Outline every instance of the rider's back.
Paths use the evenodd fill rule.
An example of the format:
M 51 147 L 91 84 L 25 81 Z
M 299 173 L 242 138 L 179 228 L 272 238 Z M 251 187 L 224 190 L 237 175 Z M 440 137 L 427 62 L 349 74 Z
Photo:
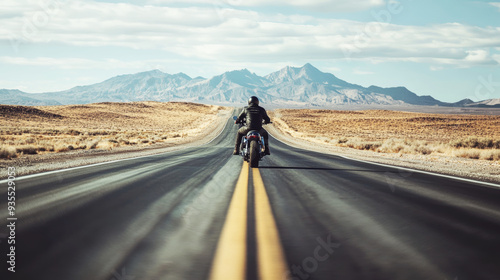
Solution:
M 268 119 L 265 109 L 259 106 L 249 106 L 245 108 L 247 127 L 252 130 L 260 130 L 262 127 L 262 120 L 266 118 L 267 117 Z

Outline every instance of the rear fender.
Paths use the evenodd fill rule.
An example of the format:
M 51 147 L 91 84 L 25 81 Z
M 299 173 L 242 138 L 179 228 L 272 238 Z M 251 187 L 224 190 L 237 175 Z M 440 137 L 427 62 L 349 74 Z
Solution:
M 252 130 L 248 132 L 246 136 L 247 140 L 255 140 L 260 141 L 261 139 L 261 137 L 258 131 L 256 130 Z

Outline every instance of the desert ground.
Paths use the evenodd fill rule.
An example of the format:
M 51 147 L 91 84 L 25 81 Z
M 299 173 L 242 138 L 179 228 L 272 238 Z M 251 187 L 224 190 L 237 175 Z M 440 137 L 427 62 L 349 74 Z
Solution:
M 334 110 L 286 109 L 277 109 L 270 113 L 275 128 L 288 135 L 312 142 L 361 150 L 371 150 L 379 153 L 433 155 L 437 155 L 496 161 L 500 161 L 500 115 L 436 114 L 381 110 L 344 111 Z
M 187 140 L 198 135 L 203 132 L 205 128 L 215 122 L 220 112 L 226 112 L 231 109 L 225 107 L 179 102 L 132 102 L 130 103 L 101 103 L 82 105 L 52 106 L 44 106 L 36 107 L 0 105 L 0 158 L 5 159 L 19 158 L 27 155 L 57 153 L 80 150 L 110 150 L 122 147 L 141 147 L 171 143 Z

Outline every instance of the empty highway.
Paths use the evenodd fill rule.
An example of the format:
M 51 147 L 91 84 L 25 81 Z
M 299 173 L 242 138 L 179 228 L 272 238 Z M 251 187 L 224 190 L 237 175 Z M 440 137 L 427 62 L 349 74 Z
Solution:
M 236 126 L 228 119 L 228 125 L 216 139 L 205 145 L 162 154 L 23 177 L 16 179 L 16 273 L 7 271 L 7 243 L 5 237 L 0 244 L 2 279 L 71 280 L 90 280 L 231 279 L 447 279 L 456 280 L 500 279 L 500 186 L 379 165 L 293 148 L 271 138 L 271 156 L 264 158 L 258 169 L 249 168 L 240 156 L 232 156 Z M 7 225 L 7 182 L 2 180 L 0 208 L 0 217 Z M 7 228 L 3 225 L 0 234 L 7 236 Z

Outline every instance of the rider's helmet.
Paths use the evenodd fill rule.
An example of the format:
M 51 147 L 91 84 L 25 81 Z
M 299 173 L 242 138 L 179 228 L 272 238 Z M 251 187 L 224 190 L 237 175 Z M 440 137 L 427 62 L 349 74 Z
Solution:
M 249 106 L 250 105 L 253 104 L 257 106 L 259 105 L 259 99 L 255 96 L 251 96 L 248 101 Z

